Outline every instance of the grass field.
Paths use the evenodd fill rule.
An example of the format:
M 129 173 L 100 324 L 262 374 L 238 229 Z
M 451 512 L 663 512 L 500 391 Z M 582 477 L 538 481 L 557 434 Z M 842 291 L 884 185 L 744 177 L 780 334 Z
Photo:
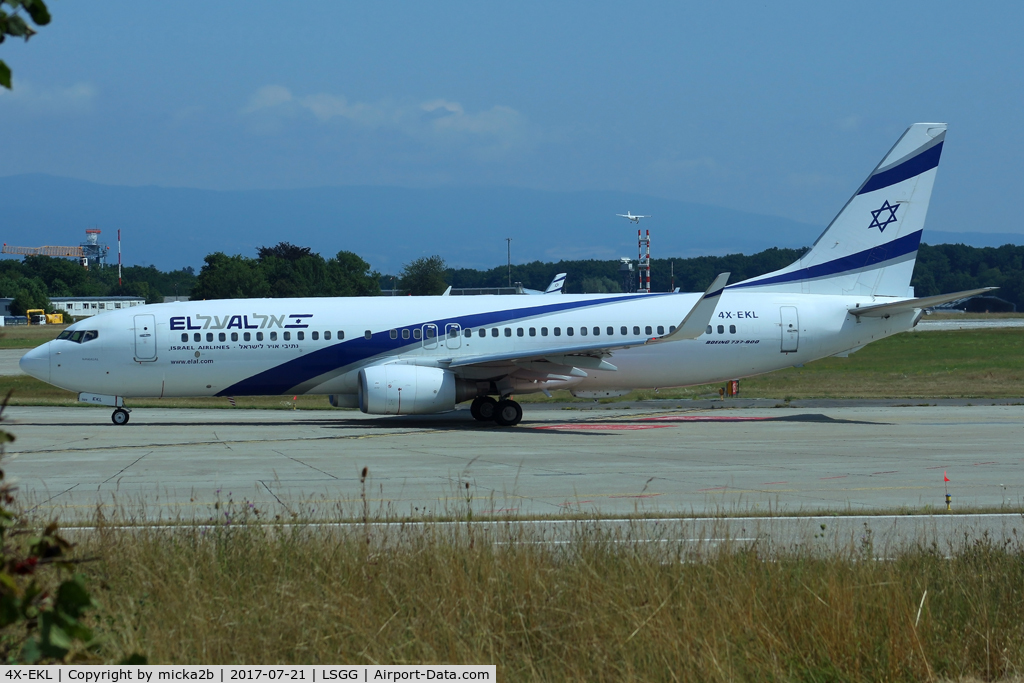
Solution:
M 520 531 L 488 537 L 468 527 L 404 528 L 385 539 L 366 540 L 360 526 L 326 533 L 301 526 L 277 530 L 244 524 L 173 529 L 106 529 L 83 539 L 76 553 L 100 559 L 83 566 L 102 606 L 96 622 L 107 638 L 102 657 L 111 662 L 134 650 L 147 654 L 151 663 L 495 663 L 500 681 L 605 681 L 700 680 L 845 681 L 996 680 L 1019 674 L 1024 664 L 1024 549 L 1018 544 L 1002 545 L 983 540 L 951 548 L 928 544 L 875 561 L 885 551 L 860 538 L 843 548 L 805 546 L 775 552 L 749 542 L 680 547 L 633 543 L 627 535 L 612 536 L 583 526 L 568 545 L 548 545 Z
M 1016 398 L 1024 396 L 1024 330 L 1016 328 L 957 330 L 900 334 L 871 344 L 847 358 L 828 358 L 741 381 L 741 396 L 750 398 L 793 399 L 818 398 L 885 398 L 908 399 L 950 398 Z M 26 376 L 2 376 L 0 380 L 0 396 L 13 389 L 12 405 L 76 405 L 76 395 L 56 388 Z M 330 409 L 325 396 L 298 396 L 295 402 L 291 396 L 237 397 L 237 408 L 293 409 Z M 636 391 L 624 397 L 602 401 L 624 403 L 646 399 L 686 399 L 718 397 L 718 384 L 685 388 Z M 152 399 L 129 399 L 131 407 L 168 407 L 231 408 L 226 398 Z M 523 402 L 590 402 L 561 390 L 548 399 L 539 393 L 516 397 Z
M 19 348 L 30 349 L 56 338 L 60 332 L 65 329 L 68 325 L 20 325 L 16 326 L 7 326 L 0 328 L 0 348 Z

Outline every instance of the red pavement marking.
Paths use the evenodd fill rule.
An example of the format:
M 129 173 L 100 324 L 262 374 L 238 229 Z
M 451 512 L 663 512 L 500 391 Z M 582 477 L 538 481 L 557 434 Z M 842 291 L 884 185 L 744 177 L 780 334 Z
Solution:
M 762 421 L 772 419 L 769 417 L 748 417 L 726 416 L 717 417 L 715 416 L 660 416 L 656 417 L 638 418 L 639 420 L 648 421 L 691 422 L 729 422 L 752 421 Z
M 608 497 L 614 499 L 621 498 L 650 498 L 662 495 L 664 495 L 660 493 L 652 493 L 654 494 L 626 495 L 610 496 Z
M 841 476 L 836 476 L 820 478 L 820 480 L 838 479 L 847 477 L 849 475 L 839 475 Z
M 559 424 L 533 427 L 536 429 L 553 429 L 576 430 L 636 430 L 668 427 L 671 425 L 644 425 L 622 424 Z

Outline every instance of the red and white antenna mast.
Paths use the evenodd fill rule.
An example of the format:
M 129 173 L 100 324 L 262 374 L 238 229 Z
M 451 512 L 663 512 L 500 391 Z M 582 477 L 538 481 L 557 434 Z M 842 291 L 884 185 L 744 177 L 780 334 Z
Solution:
M 646 293 L 650 293 L 651 289 L 650 280 L 650 237 L 649 230 L 646 231 L 646 236 L 642 236 L 640 228 L 638 230 L 638 261 L 639 283 L 639 290 Z
M 121 231 L 119 228 L 117 233 L 118 247 L 118 281 L 119 287 L 122 286 L 121 255 Z

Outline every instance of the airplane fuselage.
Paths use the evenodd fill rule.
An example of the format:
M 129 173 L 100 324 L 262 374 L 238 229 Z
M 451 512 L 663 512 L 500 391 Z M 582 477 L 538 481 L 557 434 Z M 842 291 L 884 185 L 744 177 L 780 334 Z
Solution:
M 848 310 L 857 304 L 871 305 L 873 297 L 724 291 L 707 330 L 696 339 L 660 342 L 695 304 L 701 294 L 565 295 L 557 298 L 508 296 L 331 298 L 226 300 L 157 304 L 107 313 L 74 324 L 63 336 L 73 336 L 75 331 L 96 331 L 92 340 L 57 339 L 32 352 L 24 368 L 64 390 L 128 397 L 235 396 L 285 394 L 330 394 L 340 397 L 340 405 L 356 405 L 360 369 L 392 363 L 449 369 L 461 380 L 479 387 L 480 393 L 498 393 L 486 384 L 499 376 L 513 376 L 503 393 L 523 393 L 559 388 L 594 391 L 683 386 L 747 377 L 829 356 L 911 328 L 918 314 L 912 311 L 884 318 L 855 318 Z M 559 361 L 557 348 L 578 349 L 587 345 L 614 349 L 601 355 L 616 369 L 602 369 L 583 363 L 570 375 L 556 367 L 577 365 L 570 356 Z M 555 371 L 511 359 L 530 355 L 541 349 Z M 510 360 L 485 360 L 506 354 Z

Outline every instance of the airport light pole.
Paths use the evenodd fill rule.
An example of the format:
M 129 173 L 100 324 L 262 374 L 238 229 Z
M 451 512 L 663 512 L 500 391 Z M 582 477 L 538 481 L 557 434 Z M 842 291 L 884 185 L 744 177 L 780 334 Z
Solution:
M 511 287 L 511 278 L 510 255 L 510 244 L 513 238 L 506 238 L 507 244 L 507 262 L 508 282 L 508 286 Z

